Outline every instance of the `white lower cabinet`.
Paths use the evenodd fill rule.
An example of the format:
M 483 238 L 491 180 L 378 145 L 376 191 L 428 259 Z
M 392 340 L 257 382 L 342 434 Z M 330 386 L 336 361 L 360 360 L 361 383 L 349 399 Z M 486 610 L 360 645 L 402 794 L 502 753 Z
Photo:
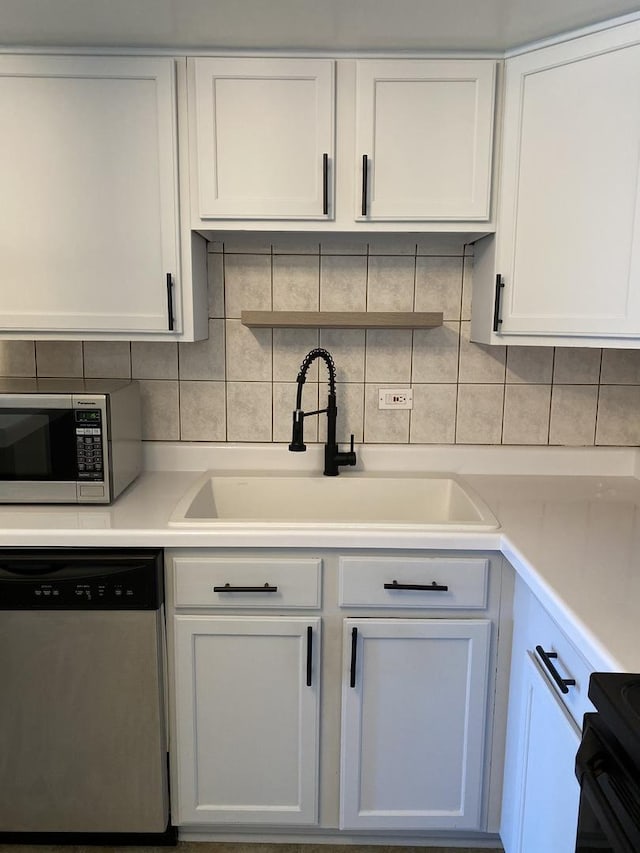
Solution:
M 320 618 L 289 617 L 177 615 L 175 621 L 177 747 L 179 786 L 178 819 L 181 823 L 206 824 L 314 824 L 317 820 L 318 739 Z
M 379 554 L 265 550 L 197 549 L 168 553 L 168 599 L 172 678 L 172 815 L 178 826 L 225 835 L 229 828 L 281 832 L 307 827 L 336 841 L 339 831 L 387 831 L 429 839 L 430 833 L 484 834 L 497 831 L 501 791 L 503 738 L 500 729 L 506 697 L 498 671 L 504 669 L 498 648 L 504 582 L 501 557 L 472 554 Z
M 501 837 L 506 853 L 540 853 L 547 850 L 556 853 L 574 853 L 580 791 L 575 775 L 575 759 L 580 740 L 580 728 L 584 712 L 591 709 L 587 694 L 590 667 L 522 582 L 517 581 L 514 614 L 514 630 L 502 814 Z
M 340 827 L 348 829 L 480 829 L 481 819 L 483 764 L 491 623 L 484 619 L 348 619 L 344 621 L 342 714 L 341 791 Z
M 556 853 L 574 853 L 576 840 L 576 827 L 579 799 L 579 786 L 573 770 L 580 737 L 578 728 L 566 715 L 536 663 L 529 657 L 524 663 L 522 690 L 524 717 L 521 732 L 519 777 L 515 788 L 509 791 L 509 796 L 516 796 L 518 816 L 512 828 L 512 834 L 506 850 L 522 853 L 536 853 L 547 850 Z

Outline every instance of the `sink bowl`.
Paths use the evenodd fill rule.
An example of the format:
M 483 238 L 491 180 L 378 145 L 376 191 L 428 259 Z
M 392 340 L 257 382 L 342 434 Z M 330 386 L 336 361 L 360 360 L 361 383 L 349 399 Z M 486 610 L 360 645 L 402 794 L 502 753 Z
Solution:
M 344 474 L 335 478 L 307 474 L 270 472 L 251 475 L 228 474 L 209 471 L 197 481 L 179 502 L 169 522 L 173 526 L 199 527 L 237 522 L 268 523 L 286 523 L 298 525 L 408 525 L 431 529 L 493 530 L 499 527 L 498 522 L 484 502 L 467 487 L 451 476 L 438 477 L 397 474 Z

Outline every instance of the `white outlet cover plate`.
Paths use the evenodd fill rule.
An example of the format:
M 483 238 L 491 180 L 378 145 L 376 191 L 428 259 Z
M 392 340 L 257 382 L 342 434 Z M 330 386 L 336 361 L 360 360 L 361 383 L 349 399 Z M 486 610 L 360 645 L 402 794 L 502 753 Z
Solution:
M 411 388 L 381 388 L 379 391 L 379 409 L 412 409 L 413 405 L 413 392 Z

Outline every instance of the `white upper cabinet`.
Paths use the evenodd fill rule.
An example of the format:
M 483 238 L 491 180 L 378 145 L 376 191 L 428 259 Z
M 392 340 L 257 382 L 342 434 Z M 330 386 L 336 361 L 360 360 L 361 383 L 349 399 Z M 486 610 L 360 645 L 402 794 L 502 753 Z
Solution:
M 325 59 L 195 58 L 188 61 L 190 114 L 192 118 L 190 137 L 194 186 L 193 196 L 196 216 L 202 219 L 219 218 L 296 218 L 327 219 L 330 215 L 330 185 L 334 156 L 334 61 Z
M 360 175 L 360 185 L 356 191 L 356 219 L 387 220 L 485 220 L 489 218 L 496 62 L 463 60 L 364 60 L 357 62 L 356 103 L 356 170 Z
M 637 346 L 640 339 L 640 219 L 638 215 L 640 143 L 640 22 L 577 38 L 507 60 L 501 190 L 496 238 L 484 240 L 476 247 L 477 273 L 474 282 L 474 313 L 471 337 L 484 342 Z
M 68 336 L 76 333 L 135 337 L 158 333 L 176 336 L 185 329 L 185 310 L 183 306 L 178 222 L 176 62 L 170 58 L 7 55 L 0 57 L 0 113 L 3 117 L 0 143 L 0 257 L 2 264 L 0 332 Z
M 192 228 L 207 229 L 226 221 L 226 228 L 273 229 L 272 220 L 289 220 L 288 229 L 334 231 L 405 230 L 410 221 L 415 230 L 489 230 L 496 62 L 492 60 L 366 60 L 346 59 L 203 57 L 188 60 Z

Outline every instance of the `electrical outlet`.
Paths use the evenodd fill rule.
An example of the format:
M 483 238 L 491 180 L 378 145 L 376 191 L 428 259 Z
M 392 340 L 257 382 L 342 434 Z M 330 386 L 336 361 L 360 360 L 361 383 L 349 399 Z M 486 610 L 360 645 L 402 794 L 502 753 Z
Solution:
M 383 388 L 379 390 L 379 409 L 412 409 L 413 403 L 413 391 L 409 388 Z

